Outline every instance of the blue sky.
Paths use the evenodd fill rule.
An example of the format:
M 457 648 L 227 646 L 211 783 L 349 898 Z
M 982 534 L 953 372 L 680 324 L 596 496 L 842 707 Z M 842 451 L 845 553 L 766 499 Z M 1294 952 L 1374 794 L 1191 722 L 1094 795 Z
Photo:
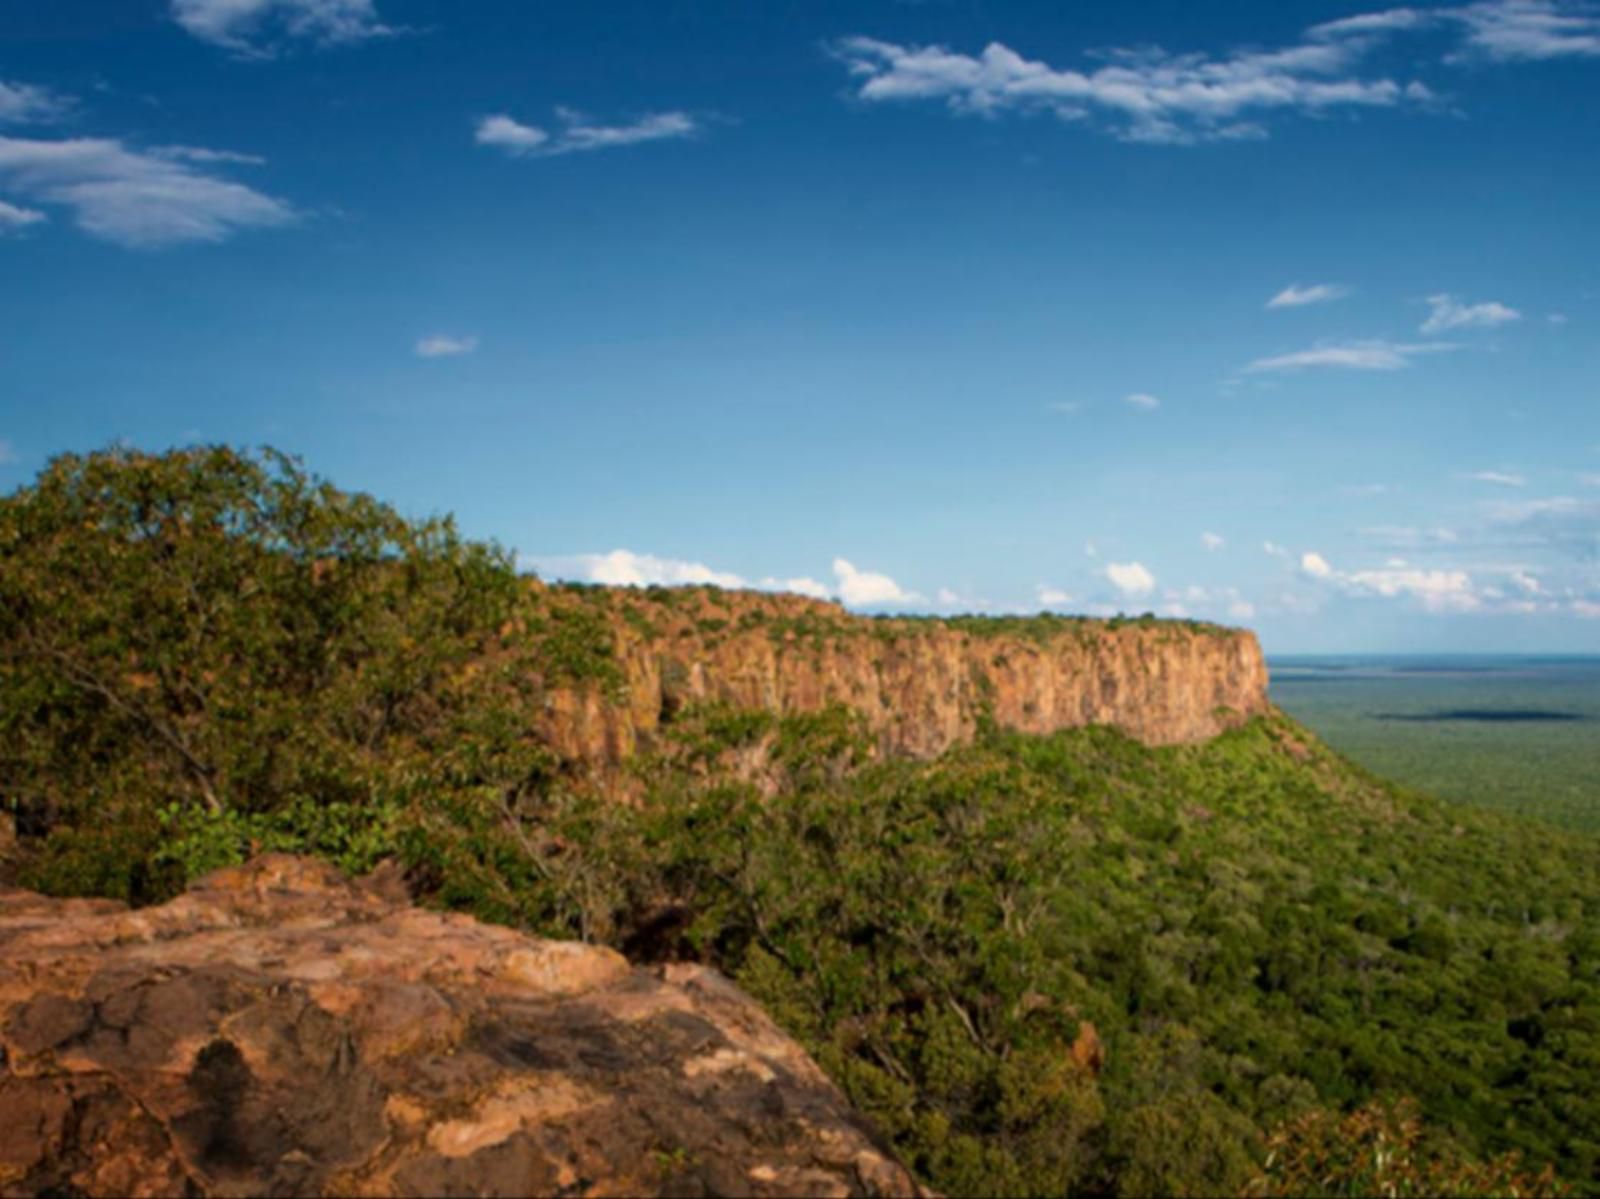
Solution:
M 200 440 L 279 445 L 343 486 L 370 490 L 415 515 L 453 510 L 467 534 L 499 539 L 541 574 L 612 582 L 713 581 L 836 594 L 860 610 L 1162 612 L 1253 626 L 1271 651 L 1600 650 L 1600 6 L 1555 0 L 1500 0 L 1431 6 L 1176 0 L 1109 5 L 1037 0 L 549 3 L 497 0 L 54 0 L 6 6 L 0 40 L 0 489 L 24 485 L 53 453 L 123 441 L 153 449 Z

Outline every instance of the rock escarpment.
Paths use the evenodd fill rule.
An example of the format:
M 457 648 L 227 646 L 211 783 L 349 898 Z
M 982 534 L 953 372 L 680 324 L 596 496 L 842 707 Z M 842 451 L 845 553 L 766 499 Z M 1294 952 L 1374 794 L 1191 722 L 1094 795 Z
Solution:
M 895 619 L 852 616 L 836 604 L 793 596 L 699 588 L 665 589 L 551 588 L 543 596 L 554 612 L 581 615 L 612 630 L 614 663 L 604 679 L 549 686 L 541 733 L 565 758 L 613 766 L 647 747 L 675 713 L 696 704 L 714 703 L 787 715 L 842 704 L 862 714 L 881 754 L 928 758 L 972 737 L 985 715 L 1007 728 L 1035 734 L 1094 724 L 1113 725 L 1151 746 L 1202 741 L 1268 710 L 1266 667 L 1256 637 L 1247 631 L 1191 622 L 1042 617 L 1026 619 Z
M 209 876 L 172 903 L 132 912 L 108 901 L 50 900 L 14 889 L 0 895 L 0 1193 L 120 1195 L 663 1194 L 917 1194 L 913 1179 L 875 1144 L 816 1065 L 734 986 L 700 966 L 637 969 L 606 948 L 542 941 L 462 917 L 415 909 L 377 883 L 351 884 L 322 862 L 270 856 Z

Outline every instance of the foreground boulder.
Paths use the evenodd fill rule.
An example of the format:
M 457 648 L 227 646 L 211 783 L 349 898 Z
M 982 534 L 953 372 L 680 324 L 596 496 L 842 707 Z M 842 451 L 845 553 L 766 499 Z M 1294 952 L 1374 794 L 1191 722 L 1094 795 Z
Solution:
M 177 901 L 133 912 L 107 901 L 53 900 L 14 890 L 0 893 L 0 1194 L 253 1195 L 917 1194 L 917 1184 L 875 1141 L 810 1058 L 729 982 L 700 966 L 633 967 L 609 949 L 535 939 L 470 919 L 413 908 L 390 886 L 349 883 L 327 864 L 276 855 L 208 876 Z

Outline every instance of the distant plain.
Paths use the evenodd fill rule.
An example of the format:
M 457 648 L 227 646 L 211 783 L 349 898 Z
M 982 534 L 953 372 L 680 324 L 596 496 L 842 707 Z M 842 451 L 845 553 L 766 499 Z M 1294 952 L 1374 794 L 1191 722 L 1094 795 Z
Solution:
M 1378 775 L 1451 799 L 1533 816 L 1570 828 L 1600 832 L 1600 657 L 1448 655 L 1367 656 L 1297 655 L 1270 658 L 1272 700 L 1342 753 Z

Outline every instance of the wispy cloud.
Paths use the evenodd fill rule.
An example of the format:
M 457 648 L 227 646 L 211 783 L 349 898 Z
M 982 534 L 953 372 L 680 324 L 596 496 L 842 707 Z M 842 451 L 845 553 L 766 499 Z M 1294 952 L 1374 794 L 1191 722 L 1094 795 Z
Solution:
M 1488 328 L 1520 320 L 1522 313 L 1494 300 L 1473 304 L 1463 304 L 1452 295 L 1441 293 L 1426 298 L 1432 312 L 1418 330 L 1426 335 L 1464 328 Z
M 415 344 L 414 351 L 418 357 L 431 358 L 466 355 L 476 352 L 480 340 L 475 336 L 464 336 L 434 335 L 419 339 Z
M 1161 401 L 1153 395 L 1146 393 L 1132 393 L 1123 397 L 1123 402 L 1128 406 L 1143 410 L 1153 410 L 1161 407 Z
M 15 231 L 47 220 L 44 213 L 16 206 L 0 200 L 0 234 Z
M 19 461 L 19 456 L 13 443 L 7 439 L 0 438 L 0 465 L 11 465 Z
M 1432 19 L 1431 15 L 1411 8 L 1398 8 L 1378 12 L 1357 15 L 1320 24 L 1307 30 L 1307 37 L 1316 40 L 1340 39 L 1384 34 L 1420 28 Z
M 552 133 L 540 127 L 524 124 L 505 114 L 497 114 L 480 119 L 475 130 L 475 141 L 514 156 L 551 156 L 610 148 L 646 142 L 686 138 L 698 132 L 700 127 L 690 115 L 679 111 L 648 114 L 629 124 L 599 126 L 579 111 L 559 107 L 555 112 L 561 127 Z
M 1251 119 L 1276 111 L 1321 112 L 1340 107 L 1394 107 L 1409 98 L 1407 87 L 1388 78 L 1361 78 L 1351 73 L 1366 46 L 1356 39 L 1326 38 L 1266 51 L 1244 50 L 1216 57 L 1171 54 L 1159 49 L 1102 51 L 1108 65 L 1087 69 L 1060 68 L 1026 58 L 1003 43 L 991 43 L 974 57 L 939 46 L 904 45 L 856 35 L 837 42 L 832 50 L 859 82 L 857 97 L 868 102 L 941 100 L 954 112 L 991 116 L 1006 112 L 1046 112 L 1068 121 L 1099 119 L 1124 140 L 1175 144 L 1265 136 L 1265 130 Z
M 1035 591 L 1038 602 L 1041 606 L 1047 608 L 1058 607 L 1072 603 L 1074 597 L 1066 591 L 1052 585 L 1042 583 L 1037 585 Z
M 1494 485 L 1520 488 L 1526 486 L 1528 480 L 1523 475 L 1510 472 L 1491 470 L 1484 470 L 1470 473 L 1465 477 L 1470 480 Z
M 1467 570 L 1428 570 L 1402 566 L 1387 566 L 1376 569 L 1349 571 L 1337 569 L 1320 553 L 1312 551 L 1301 554 L 1300 572 L 1311 581 L 1332 586 L 1350 595 L 1413 599 L 1430 612 L 1470 612 L 1482 609 L 1483 601 Z
M 70 100 L 45 88 L 24 83 L 0 80 L 0 123 L 20 124 L 33 123 L 46 123 L 60 119 L 70 111 L 72 104 Z
M 58 205 L 70 209 L 79 228 L 96 237 L 132 248 L 149 249 L 189 242 L 218 242 L 244 230 L 285 225 L 296 219 L 296 213 L 287 203 L 204 169 L 169 150 L 138 151 L 114 139 L 35 140 L 0 137 L 0 188 L 44 205 Z
M 258 166 L 265 165 L 266 159 L 258 155 L 186 145 L 173 145 L 154 148 L 147 152 L 153 156 L 170 160 L 190 162 L 207 165 L 243 165 Z
M 1467 49 L 1499 61 L 1533 61 L 1574 57 L 1600 57 L 1600 17 L 1589 3 L 1560 3 L 1555 0 L 1502 0 L 1472 4 L 1460 9 L 1443 11 L 1440 16 L 1463 23 L 1466 30 Z
M 1269 309 L 1277 309 L 1289 307 L 1297 307 L 1328 302 L 1343 298 L 1349 294 L 1349 288 L 1335 284 L 1322 284 L 1303 286 L 1292 284 L 1270 298 L 1265 307 Z
M 245 57 L 270 57 L 288 43 L 302 41 L 321 46 L 348 45 L 400 32 L 382 22 L 372 0 L 171 0 L 170 9 L 174 21 L 192 36 Z
M 1600 55 L 1600 15 L 1586 0 L 1483 0 L 1454 8 L 1391 8 L 1311 26 L 1299 40 L 1272 49 L 1238 49 L 1219 54 L 1172 53 L 1158 47 L 1137 50 L 1107 49 L 1091 52 L 1098 65 L 1062 67 L 1031 59 L 999 41 L 971 54 L 937 45 L 902 44 L 859 35 L 842 39 L 830 47 L 857 82 L 856 97 L 867 102 L 943 102 L 952 112 L 985 116 L 1037 112 L 1107 130 L 1122 140 L 1171 144 L 1267 137 L 1264 119 L 1287 113 L 1317 115 L 1340 109 L 1384 109 L 1410 104 L 1438 109 L 1438 94 L 1420 79 L 1401 81 L 1363 68 L 1364 61 L 1395 37 L 1430 31 L 1453 33 L 1457 48 L 1442 57 L 1446 63 L 1477 57 L 1522 61 Z
M 1215 552 L 1224 548 L 1226 544 L 1225 538 L 1210 531 L 1201 533 L 1200 538 L 1201 545 L 1209 552 Z
M 1249 374 L 1298 371 L 1307 369 L 1332 368 L 1377 371 L 1395 371 L 1411 366 L 1414 358 L 1420 355 L 1450 351 L 1457 348 L 1453 343 L 1396 343 L 1383 340 L 1367 340 L 1319 346 L 1304 350 L 1254 360 L 1243 368 L 1243 372 Z

